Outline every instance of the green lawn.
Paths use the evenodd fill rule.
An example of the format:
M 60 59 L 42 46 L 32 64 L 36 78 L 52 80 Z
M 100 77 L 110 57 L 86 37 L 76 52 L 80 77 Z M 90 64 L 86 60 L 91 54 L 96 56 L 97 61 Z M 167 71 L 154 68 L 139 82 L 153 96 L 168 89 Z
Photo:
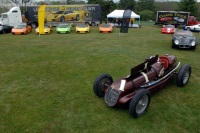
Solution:
M 135 132 L 142 133 L 196 133 L 200 132 L 200 88 L 200 74 L 199 70 L 200 62 L 200 44 L 195 50 L 171 49 L 171 35 L 160 34 L 160 26 L 154 26 L 153 23 L 142 23 L 142 28 L 135 29 L 135 28 L 130 29 L 128 34 L 119 33 L 119 28 L 115 28 L 113 33 L 109 34 L 99 34 L 97 27 L 92 27 L 90 34 L 76 34 L 74 30 L 69 34 L 56 34 L 55 29 L 51 35 L 35 35 L 34 31 L 27 35 L 14 35 L 10 34 L 0 35 L 0 132 L 5 133 L 77 133 L 103 133 L 107 132 L 116 133 L 131 133 Z M 153 95 L 150 105 L 147 112 L 139 118 L 135 119 L 130 116 L 128 109 L 124 108 L 112 108 L 107 106 L 102 98 L 98 98 L 93 92 L 93 83 L 96 77 L 102 73 L 108 73 L 115 79 L 129 75 L 131 68 L 140 63 L 147 57 L 156 54 L 162 55 L 167 54 L 174 54 L 182 64 L 190 64 L 192 67 L 192 74 L 188 84 L 183 88 L 177 87 L 176 82 L 172 81 L 161 91 Z M 195 33 L 195 35 L 200 41 L 200 33 Z

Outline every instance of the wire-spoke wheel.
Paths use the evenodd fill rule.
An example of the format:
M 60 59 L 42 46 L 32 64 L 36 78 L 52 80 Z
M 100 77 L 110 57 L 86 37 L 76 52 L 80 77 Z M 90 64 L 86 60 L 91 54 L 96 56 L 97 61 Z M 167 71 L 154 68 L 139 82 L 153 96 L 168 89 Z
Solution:
M 144 89 L 139 89 L 136 93 L 131 100 L 129 107 L 129 111 L 131 115 L 132 116 L 136 118 L 142 115 L 147 109 L 150 103 L 151 97 L 150 92 L 148 90 Z

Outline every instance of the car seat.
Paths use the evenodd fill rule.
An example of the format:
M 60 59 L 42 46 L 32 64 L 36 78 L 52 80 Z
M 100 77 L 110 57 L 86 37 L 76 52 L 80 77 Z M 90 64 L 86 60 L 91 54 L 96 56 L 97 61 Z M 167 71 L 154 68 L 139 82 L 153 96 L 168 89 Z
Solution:
M 162 61 L 162 65 L 163 64 L 165 69 L 168 68 L 169 64 L 169 58 L 165 56 L 160 56 L 159 59 L 161 63 Z

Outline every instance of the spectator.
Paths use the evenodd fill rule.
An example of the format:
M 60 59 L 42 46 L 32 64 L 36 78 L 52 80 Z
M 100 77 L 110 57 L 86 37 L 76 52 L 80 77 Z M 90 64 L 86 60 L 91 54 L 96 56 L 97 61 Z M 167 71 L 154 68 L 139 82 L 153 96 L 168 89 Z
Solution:
M 133 25 L 133 20 L 131 20 L 131 28 Z

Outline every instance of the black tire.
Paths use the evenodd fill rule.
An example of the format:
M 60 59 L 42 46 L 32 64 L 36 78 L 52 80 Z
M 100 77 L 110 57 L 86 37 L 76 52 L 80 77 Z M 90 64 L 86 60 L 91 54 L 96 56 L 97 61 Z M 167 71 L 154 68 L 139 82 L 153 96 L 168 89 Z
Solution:
M 35 23 L 31 23 L 31 27 L 33 28 L 37 28 L 37 24 Z
M 4 30 L 1 32 L 4 34 L 7 32 Z
M 183 87 L 184 86 L 188 83 L 191 73 L 191 66 L 187 64 L 185 64 L 180 67 L 182 68 L 180 68 L 176 78 L 176 82 L 178 86 Z
M 62 16 L 61 15 L 60 22 L 65 22 L 65 18 L 66 17 Z
M 131 100 L 130 104 L 129 105 L 129 112 L 132 117 L 137 118 L 143 114 L 144 114 L 144 113 L 147 109 L 149 105 L 151 100 L 151 96 L 150 92 L 146 89 L 139 89 L 136 93 Z
M 192 46 L 191 49 L 194 50 L 196 49 L 196 43 L 195 46 Z
M 91 26 L 95 26 L 95 22 L 93 22 L 92 21 Z
M 80 18 L 78 13 L 76 16 L 76 21 L 79 21 Z
M 95 94 L 99 97 L 104 97 L 105 93 L 105 88 L 109 87 L 113 82 L 113 80 L 112 76 L 111 76 L 108 74 L 100 74 L 102 75 L 98 76 L 94 82 L 93 89 Z
M 176 48 L 177 47 L 174 43 L 174 40 L 172 38 L 172 48 Z
M 176 46 L 173 42 L 172 44 L 172 48 L 176 48 Z

